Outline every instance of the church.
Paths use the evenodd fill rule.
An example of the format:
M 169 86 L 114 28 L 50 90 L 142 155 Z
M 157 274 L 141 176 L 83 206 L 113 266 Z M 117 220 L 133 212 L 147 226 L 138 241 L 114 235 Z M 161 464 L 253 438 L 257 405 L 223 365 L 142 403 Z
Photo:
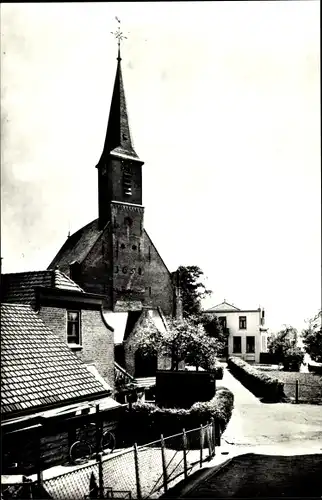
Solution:
M 144 226 L 144 207 L 142 203 L 142 168 L 144 163 L 134 149 L 128 117 L 121 64 L 120 43 L 118 43 L 118 52 L 116 73 L 105 140 L 100 158 L 96 166 L 98 175 L 98 217 L 68 237 L 48 267 L 48 270 L 58 270 L 66 274 L 86 292 L 104 296 L 104 316 L 114 330 L 115 345 L 122 346 L 118 360 L 131 375 L 142 376 L 154 375 L 156 367 L 165 368 L 166 360 L 151 363 L 135 352 L 135 330 L 146 321 L 152 320 L 158 328 L 166 328 L 166 317 L 179 317 L 181 313 L 180 296 L 176 273 L 171 273 L 168 269 L 150 238 Z

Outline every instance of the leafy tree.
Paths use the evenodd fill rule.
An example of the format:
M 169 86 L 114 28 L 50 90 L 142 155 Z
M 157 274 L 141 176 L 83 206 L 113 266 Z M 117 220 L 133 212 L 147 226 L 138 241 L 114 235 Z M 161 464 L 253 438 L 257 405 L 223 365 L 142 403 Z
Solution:
M 284 328 L 275 335 L 272 335 L 268 343 L 268 351 L 274 355 L 278 362 L 282 363 L 285 371 L 291 370 L 295 371 L 299 371 L 300 366 L 303 361 L 304 355 L 303 351 L 297 346 L 298 339 L 298 335 L 297 330 L 293 327 L 289 325 L 284 325 Z
M 320 310 L 315 316 L 307 321 L 308 327 L 302 331 L 303 344 L 304 344 L 306 352 L 310 355 L 312 359 L 318 362 L 322 362 L 322 326 L 321 322 L 322 316 L 322 310 Z
M 193 314 L 198 314 L 201 310 L 201 300 L 212 293 L 211 290 L 207 289 L 202 280 L 204 276 L 203 271 L 197 266 L 179 266 L 176 272 L 178 278 L 181 294 L 183 312 L 183 316 L 187 317 Z
M 200 323 L 185 318 L 182 320 L 168 320 L 168 329 L 165 331 L 159 331 L 151 320 L 148 320 L 142 328 L 138 331 L 136 345 L 137 349 L 141 351 L 142 354 L 147 356 L 152 355 L 159 354 L 171 357 L 171 370 L 178 370 L 180 361 L 184 361 L 197 367 L 201 367 L 205 369 L 210 369 L 214 364 L 214 360 L 218 352 L 222 347 L 222 343 L 216 339 L 208 336 Z
M 218 354 L 224 355 L 224 350 L 228 343 L 229 331 L 227 328 L 223 328 L 217 316 L 208 314 L 199 314 L 195 316 L 194 315 L 193 319 L 197 324 L 200 323 L 203 327 L 206 333 L 209 337 L 218 340 L 218 346 L 220 346 Z

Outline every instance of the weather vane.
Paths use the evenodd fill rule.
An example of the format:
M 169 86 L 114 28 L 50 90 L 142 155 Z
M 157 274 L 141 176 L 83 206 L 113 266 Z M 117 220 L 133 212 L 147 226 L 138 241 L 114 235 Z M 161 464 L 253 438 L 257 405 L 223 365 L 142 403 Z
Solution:
M 115 17 L 116 21 L 119 23 L 118 26 L 117 30 L 113 32 L 111 32 L 117 40 L 118 44 L 118 58 L 120 58 L 120 44 L 123 39 L 127 39 L 127 38 L 123 33 L 121 30 L 120 25 L 121 22 L 119 18 L 117 17 Z

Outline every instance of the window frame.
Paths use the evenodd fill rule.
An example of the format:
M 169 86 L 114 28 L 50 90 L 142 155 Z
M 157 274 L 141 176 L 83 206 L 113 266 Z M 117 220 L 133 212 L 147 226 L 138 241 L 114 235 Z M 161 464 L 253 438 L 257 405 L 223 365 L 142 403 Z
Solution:
M 256 349 L 255 340 L 255 336 L 253 335 L 250 335 L 246 336 L 246 354 L 255 354 Z M 253 351 L 250 351 L 249 348 L 248 339 L 253 339 Z
M 241 354 L 242 352 L 242 336 L 240 336 L 234 335 L 233 338 L 233 354 Z M 240 349 L 239 351 L 235 349 L 235 339 L 240 339 Z
M 227 316 L 221 316 L 219 317 L 218 318 L 219 322 L 223 330 L 226 330 L 227 328 Z
M 66 309 L 66 335 L 67 345 L 70 347 L 75 348 L 80 347 L 82 346 L 81 317 L 81 310 L 73 309 Z M 68 331 L 70 323 L 71 324 L 76 324 L 78 325 L 78 329 L 77 336 L 78 342 L 73 343 L 69 341 L 69 339 L 70 335 Z M 69 319 L 69 313 L 77 313 L 78 317 L 78 319 L 74 321 Z
M 239 316 L 239 330 L 247 330 L 247 316 Z M 244 323 L 244 327 L 243 325 Z

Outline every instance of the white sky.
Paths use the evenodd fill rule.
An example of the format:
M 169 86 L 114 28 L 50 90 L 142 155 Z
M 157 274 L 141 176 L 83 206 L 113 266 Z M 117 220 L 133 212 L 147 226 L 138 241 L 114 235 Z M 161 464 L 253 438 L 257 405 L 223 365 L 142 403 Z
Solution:
M 226 2 L 1 4 L 2 218 L 2 242 L 3 272 L 45 269 L 65 240 L 69 229 L 73 232 L 97 217 L 97 172 L 95 168 L 103 146 L 116 67 L 116 44 L 110 32 L 116 29 L 115 15 L 121 18 L 123 30 L 127 36 L 122 49 L 123 71 L 131 128 L 136 150 L 143 162 L 145 226 L 170 270 L 174 270 L 180 265 L 199 265 L 208 277 L 207 284 L 214 292 L 204 306 L 211 306 L 225 299 L 241 308 L 266 307 L 267 325 L 275 329 L 285 322 L 301 329 L 304 319 L 314 314 L 321 304 L 320 80 L 320 3 L 316 1 Z

